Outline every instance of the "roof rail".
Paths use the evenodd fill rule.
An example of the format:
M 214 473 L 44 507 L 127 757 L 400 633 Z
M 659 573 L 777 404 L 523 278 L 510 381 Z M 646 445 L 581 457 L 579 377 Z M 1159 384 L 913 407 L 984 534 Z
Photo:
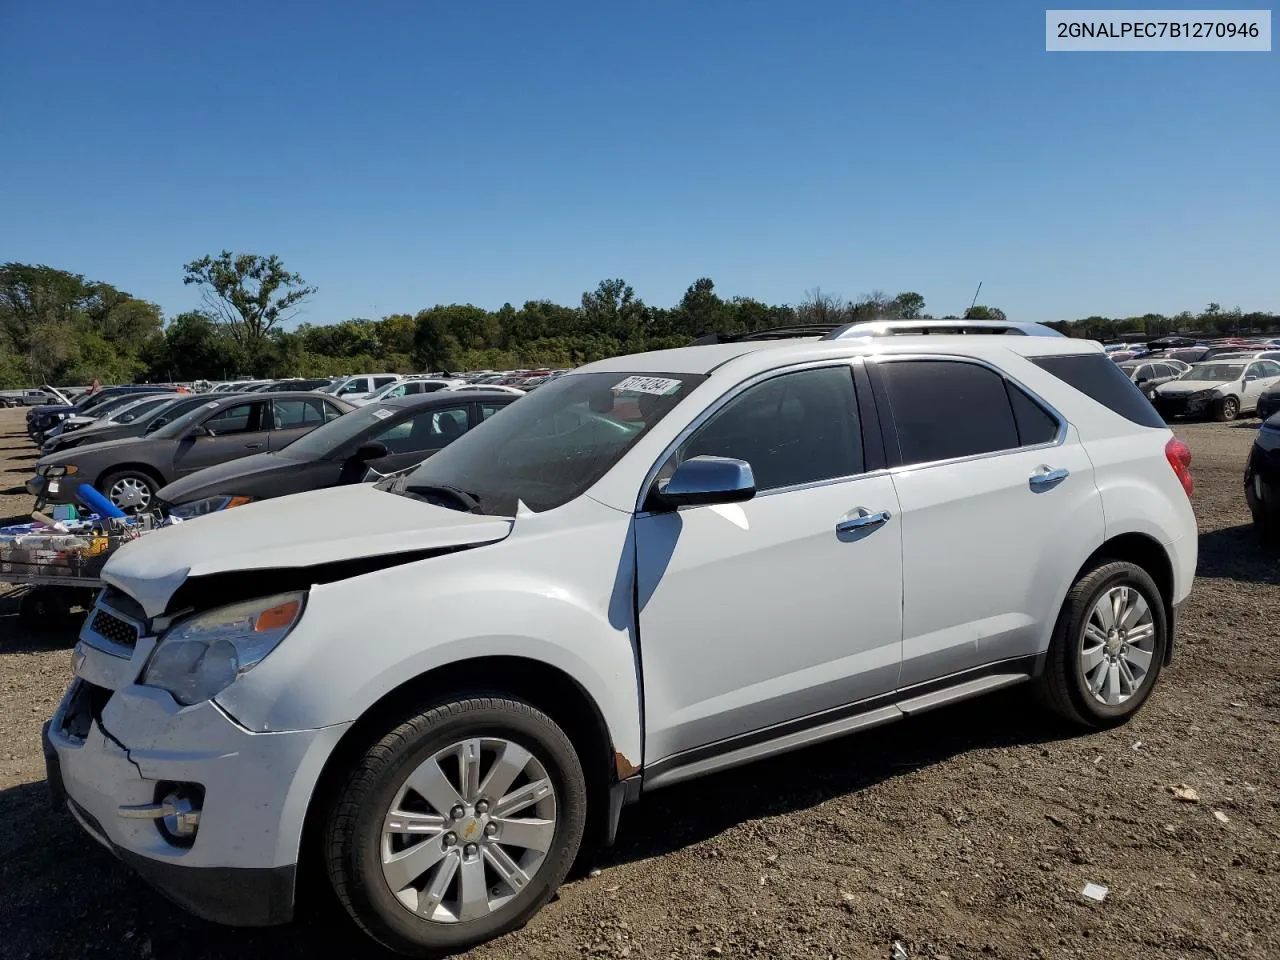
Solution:
M 730 333 L 711 333 L 700 336 L 690 342 L 689 346 L 755 341 L 811 337 L 829 338 L 830 334 L 841 328 L 840 324 L 810 324 Z
M 857 322 L 844 325 L 827 334 L 824 339 L 833 340 L 851 338 L 909 335 L 1016 335 L 1061 337 L 1065 335 L 1043 324 L 1024 322 L 985 320 L 902 320 Z

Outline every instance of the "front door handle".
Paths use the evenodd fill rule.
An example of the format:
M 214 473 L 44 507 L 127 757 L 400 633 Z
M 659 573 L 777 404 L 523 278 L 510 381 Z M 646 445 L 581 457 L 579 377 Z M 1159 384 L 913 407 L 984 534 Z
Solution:
M 264 442 L 250 442 L 243 445 L 249 449 L 258 449 L 264 446 Z
M 1043 466 L 1029 477 L 1029 486 L 1033 492 L 1045 492 L 1055 487 L 1069 476 L 1069 471 L 1064 468 L 1053 469 L 1046 466 Z
M 860 510 L 860 515 L 840 522 L 836 524 L 835 530 L 838 535 L 851 534 L 866 530 L 875 529 L 887 522 L 891 519 L 891 513 L 886 510 L 873 513 L 864 510 Z

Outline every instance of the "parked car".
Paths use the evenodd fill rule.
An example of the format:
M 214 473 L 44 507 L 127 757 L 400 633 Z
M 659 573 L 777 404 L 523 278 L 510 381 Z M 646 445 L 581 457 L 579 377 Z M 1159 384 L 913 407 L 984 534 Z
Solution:
M 263 387 L 261 391 L 265 393 L 286 391 L 319 390 L 328 386 L 333 382 L 332 378 L 324 377 L 322 378 L 296 378 L 280 380 Z
M 398 397 L 427 394 L 461 385 L 465 382 L 454 379 L 416 378 L 397 379 L 364 396 L 356 396 L 348 400 L 358 406 Z
M 363 481 L 370 472 L 385 474 L 418 464 L 514 401 L 516 397 L 494 392 L 461 396 L 439 392 L 391 399 L 368 405 L 323 425 L 279 451 L 265 452 L 204 469 L 175 481 L 159 490 L 154 508 L 185 519 L 263 499 Z
M 1259 395 L 1257 405 L 1257 416 L 1264 421 L 1280 411 L 1280 384 L 1269 387 Z
M 1148 399 L 1154 401 L 1156 387 L 1177 380 L 1191 367 L 1187 364 L 1173 365 L 1177 362 L 1162 361 L 1130 360 L 1118 363 L 1119 368 L 1129 377 Z
M 1269 543 L 1280 543 L 1280 413 L 1273 413 L 1261 424 L 1249 457 L 1244 476 L 1245 494 L 1255 529 L 1262 540 Z
M 155 431 L 165 424 L 210 401 L 208 396 L 166 394 L 160 405 L 146 409 L 125 412 L 117 419 L 96 422 L 68 436 L 57 437 L 55 446 L 47 451 L 42 445 L 42 453 L 60 452 L 78 446 L 131 437 L 138 437 Z
M 360 398 L 391 383 L 395 383 L 403 378 L 396 374 L 384 373 L 386 374 L 368 374 L 351 376 L 337 380 L 321 390 L 322 392 L 348 400 Z
M 527 392 L 518 388 L 500 385 L 495 383 L 476 383 L 472 384 L 465 384 L 448 388 L 450 392 L 485 392 L 494 391 L 514 396 L 523 396 Z
M 402 952 L 457 951 L 520 926 L 555 894 L 593 823 L 610 839 L 624 805 L 664 786 L 1019 683 L 1030 683 L 1057 714 L 1087 728 L 1121 724 L 1144 704 L 1172 650 L 1175 607 L 1190 593 L 1198 549 L 1187 449 L 1100 348 L 1056 336 L 919 336 L 833 342 L 798 339 L 699 346 L 599 361 L 548 383 L 404 475 L 247 505 L 155 532 L 113 554 L 77 648 L 74 679 L 47 728 L 50 777 L 84 827 L 151 881 L 198 914 L 229 923 L 277 923 L 291 918 L 303 844 L 322 859 L 342 906 L 381 943 Z M 939 543 L 964 543 L 964 563 Z
M 101 404 L 124 393 L 147 394 L 159 392 L 180 392 L 177 387 L 158 385 L 121 385 L 103 388 L 93 393 L 83 396 L 70 405 L 47 405 L 34 408 L 27 412 L 27 431 L 29 436 L 37 445 L 43 442 L 45 432 L 61 421 L 73 416 L 84 414 Z
M 1156 388 L 1155 406 L 1164 417 L 1208 415 L 1219 421 L 1233 421 L 1242 413 L 1253 412 L 1262 393 L 1280 381 L 1280 363 L 1269 360 L 1242 361 L 1238 360 L 1211 360 L 1193 364 L 1181 379 Z
M 27 482 L 27 491 L 36 496 L 45 495 L 50 503 L 70 502 L 74 494 L 69 484 L 60 484 L 58 492 L 49 491 L 46 480 L 50 470 L 76 476 L 76 482 L 88 482 L 120 508 L 129 512 L 148 511 L 158 489 L 178 478 L 201 469 L 268 450 L 279 450 L 316 427 L 353 409 L 349 403 L 311 393 L 271 394 L 260 398 L 249 395 L 218 397 L 204 395 L 205 403 L 148 435 L 87 445 L 41 458 L 37 463 L 37 474 Z
M 97 406 L 88 415 L 72 416 L 60 422 L 45 434 L 45 439 L 41 446 L 42 453 L 48 454 L 75 442 L 86 430 L 92 430 L 100 426 L 114 425 L 121 422 L 130 423 L 138 417 L 173 401 L 175 395 L 171 393 L 150 394 L 124 394 Z M 100 442 L 93 438 L 88 442 Z

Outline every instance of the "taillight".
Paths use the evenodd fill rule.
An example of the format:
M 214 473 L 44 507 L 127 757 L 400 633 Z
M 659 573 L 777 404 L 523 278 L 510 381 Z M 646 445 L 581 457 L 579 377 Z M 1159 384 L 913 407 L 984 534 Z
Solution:
M 1190 470 L 1191 458 L 1191 451 L 1188 445 L 1175 437 L 1167 442 L 1165 449 L 1167 459 L 1182 485 L 1189 498 L 1193 492 L 1193 482 Z

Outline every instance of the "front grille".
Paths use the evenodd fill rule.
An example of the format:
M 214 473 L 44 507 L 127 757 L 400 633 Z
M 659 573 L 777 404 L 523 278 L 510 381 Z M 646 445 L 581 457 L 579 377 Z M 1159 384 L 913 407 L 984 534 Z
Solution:
M 132 648 L 136 645 L 138 634 L 136 627 L 127 621 L 115 616 L 107 610 L 99 608 L 95 614 L 90 627 L 92 631 L 109 640 L 121 646 Z

